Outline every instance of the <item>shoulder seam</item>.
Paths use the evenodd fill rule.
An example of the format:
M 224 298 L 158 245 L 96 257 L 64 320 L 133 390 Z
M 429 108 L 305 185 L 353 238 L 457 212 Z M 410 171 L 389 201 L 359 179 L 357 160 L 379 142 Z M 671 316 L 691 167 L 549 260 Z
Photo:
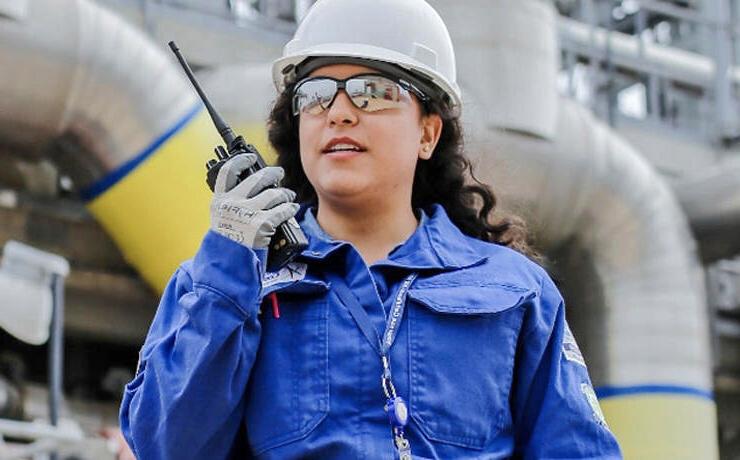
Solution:
M 539 281 L 539 289 L 537 292 L 537 296 L 542 299 L 542 293 L 544 289 L 544 284 L 546 273 L 543 273 L 544 269 L 540 272 Z

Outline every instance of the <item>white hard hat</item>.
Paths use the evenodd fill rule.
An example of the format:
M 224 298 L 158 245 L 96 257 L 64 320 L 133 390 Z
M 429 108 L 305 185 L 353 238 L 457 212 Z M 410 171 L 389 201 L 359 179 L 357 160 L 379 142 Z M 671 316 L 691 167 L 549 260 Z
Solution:
M 345 57 L 392 64 L 433 85 L 457 114 L 461 107 L 460 90 L 456 81 L 456 66 L 453 46 L 446 26 L 436 11 L 425 0 L 319 0 L 309 11 L 300 24 L 293 38 L 284 48 L 282 57 L 273 63 L 273 80 L 278 91 L 282 92 L 287 84 L 293 82 L 301 71 L 300 65 L 310 58 L 333 57 Z

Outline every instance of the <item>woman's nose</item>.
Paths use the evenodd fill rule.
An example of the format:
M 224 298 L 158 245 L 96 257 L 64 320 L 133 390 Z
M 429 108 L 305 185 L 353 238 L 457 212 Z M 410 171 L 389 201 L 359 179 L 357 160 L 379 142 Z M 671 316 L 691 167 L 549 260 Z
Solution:
M 329 108 L 328 107 L 327 120 L 330 125 L 342 124 L 347 125 L 353 125 L 357 123 L 358 119 L 356 111 L 358 110 L 351 101 L 347 94 L 344 90 L 339 90 L 334 100 Z

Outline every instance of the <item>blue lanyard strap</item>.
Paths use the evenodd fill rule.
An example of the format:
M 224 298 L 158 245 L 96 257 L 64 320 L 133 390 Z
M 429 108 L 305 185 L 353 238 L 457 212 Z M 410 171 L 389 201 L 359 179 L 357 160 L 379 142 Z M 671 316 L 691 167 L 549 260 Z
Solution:
M 394 444 L 400 460 L 412 460 L 411 447 L 404 434 L 404 428 L 408 420 L 408 408 L 402 398 L 397 395 L 392 380 L 390 365 L 389 352 L 396 338 L 402 320 L 406 305 L 406 297 L 409 289 L 418 274 L 413 273 L 406 277 L 399 288 L 386 321 L 386 327 L 382 340 L 364 308 L 341 276 L 334 273 L 327 273 L 327 278 L 331 283 L 332 291 L 347 308 L 363 334 L 377 354 L 380 356 L 383 368 L 383 373 L 381 377 L 381 385 L 386 397 L 385 410 L 388 414 L 392 430 Z
M 328 273 L 327 278 L 331 282 L 332 290 L 347 308 L 363 334 L 377 354 L 382 358 L 386 357 L 396 338 L 406 306 L 406 298 L 409 288 L 419 274 L 413 273 L 405 278 L 400 287 L 386 321 L 386 329 L 382 340 L 364 308 L 342 278 L 335 273 Z
M 387 356 L 390 349 L 394 342 L 397 335 L 400 323 L 401 323 L 406 304 L 406 297 L 409 289 L 414 280 L 417 278 L 418 274 L 413 273 L 405 278 L 399 289 L 387 319 L 385 332 L 380 346 L 381 356 Z

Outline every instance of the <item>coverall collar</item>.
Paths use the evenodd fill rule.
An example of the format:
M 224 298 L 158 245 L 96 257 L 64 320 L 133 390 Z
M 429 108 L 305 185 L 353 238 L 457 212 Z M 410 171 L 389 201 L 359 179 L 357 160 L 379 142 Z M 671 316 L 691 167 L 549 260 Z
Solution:
M 390 266 L 413 270 L 453 270 L 478 264 L 484 259 L 470 244 L 470 238 L 462 233 L 451 221 L 441 205 L 435 204 L 430 208 L 431 214 L 419 209 L 420 223 L 412 235 L 403 243 L 394 248 L 389 254 L 387 258 L 377 262 L 373 265 Z M 302 253 L 302 257 L 322 261 L 339 248 L 350 243 L 332 239 L 320 226 L 315 218 L 313 209 L 307 206 L 299 211 L 299 220 L 309 240 L 309 245 Z

